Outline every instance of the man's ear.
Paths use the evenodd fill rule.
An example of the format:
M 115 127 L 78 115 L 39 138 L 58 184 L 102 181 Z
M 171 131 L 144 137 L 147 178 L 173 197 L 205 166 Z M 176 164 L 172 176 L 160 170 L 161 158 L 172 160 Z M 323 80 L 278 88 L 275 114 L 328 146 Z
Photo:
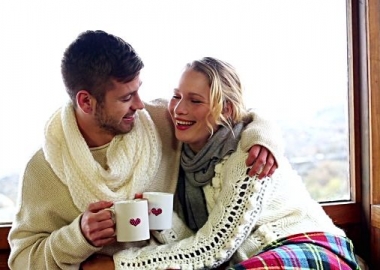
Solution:
M 95 109 L 96 101 L 88 91 L 84 90 L 80 90 L 77 94 L 76 96 L 76 100 L 78 109 L 82 110 L 83 112 L 87 114 L 91 114 Z

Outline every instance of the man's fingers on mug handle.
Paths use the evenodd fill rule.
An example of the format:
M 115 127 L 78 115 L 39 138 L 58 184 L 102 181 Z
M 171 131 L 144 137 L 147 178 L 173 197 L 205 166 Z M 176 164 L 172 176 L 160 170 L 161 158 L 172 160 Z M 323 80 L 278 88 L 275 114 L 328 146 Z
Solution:
M 109 201 L 98 201 L 100 202 L 91 203 L 88 207 L 88 211 L 93 212 L 95 213 L 100 211 L 106 208 L 108 208 L 112 206 L 113 204 L 113 202 Z
M 106 208 L 102 209 L 102 210 L 110 212 L 111 216 L 111 218 L 114 224 L 116 224 L 115 213 L 115 209 L 113 208 Z
M 111 244 L 112 243 L 116 242 L 116 238 L 114 237 L 108 237 L 110 238 L 106 238 L 99 240 L 97 240 L 95 246 L 100 247 Z

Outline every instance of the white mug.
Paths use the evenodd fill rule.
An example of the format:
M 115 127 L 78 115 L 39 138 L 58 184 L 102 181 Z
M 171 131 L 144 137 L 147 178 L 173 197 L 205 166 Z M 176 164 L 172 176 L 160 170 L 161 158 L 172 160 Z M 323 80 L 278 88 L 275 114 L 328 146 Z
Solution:
M 143 192 L 143 198 L 148 200 L 149 225 L 149 230 L 163 230 L 172 228 L 172 223 L 173 201 L 173 194 L 169 193 L 159 192 Z
M 107 210 L 111 211 L 115 217 L 116 229 L 116 237 L 118 242 L 129 242 L 146 240 L 150 238 L 149 226 L 148 209 L 148 204 L 146 200 L 140 199 L 135 200 L 128 200 L 115 202 L 113 208 L 107 208 Z

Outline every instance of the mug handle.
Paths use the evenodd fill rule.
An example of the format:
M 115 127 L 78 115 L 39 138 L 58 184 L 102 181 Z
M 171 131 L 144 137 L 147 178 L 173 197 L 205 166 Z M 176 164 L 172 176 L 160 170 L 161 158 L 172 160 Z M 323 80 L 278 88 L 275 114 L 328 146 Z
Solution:
M 109 211 L 110 211 L 112 216 L 112 221 L 113 219 L 114 224 L 116 224 L 116 220 L 115 215 L 116 215 L 115 210 L 114 208 L 105 208 L 102 210 Z

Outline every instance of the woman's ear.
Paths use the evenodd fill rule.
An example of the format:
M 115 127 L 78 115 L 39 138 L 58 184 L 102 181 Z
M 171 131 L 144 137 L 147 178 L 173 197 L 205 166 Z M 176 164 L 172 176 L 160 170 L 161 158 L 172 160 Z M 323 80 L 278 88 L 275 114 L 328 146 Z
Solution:
M 85 90 L 81 90 L 77 93 L 76 98 L 76 100 L 78 109 L 82 110 L 83 112 L 87 114 L 91 114 L 94 110 L 96 103 L 95 99 L 94 99 L 89 92 Z
M 226 119 L 230 119 L 232 116 L 233 111 L 232 107 L 231 102 L 227 101 L 225 102 L 224 103 L 223 111 L 223 115 Z

